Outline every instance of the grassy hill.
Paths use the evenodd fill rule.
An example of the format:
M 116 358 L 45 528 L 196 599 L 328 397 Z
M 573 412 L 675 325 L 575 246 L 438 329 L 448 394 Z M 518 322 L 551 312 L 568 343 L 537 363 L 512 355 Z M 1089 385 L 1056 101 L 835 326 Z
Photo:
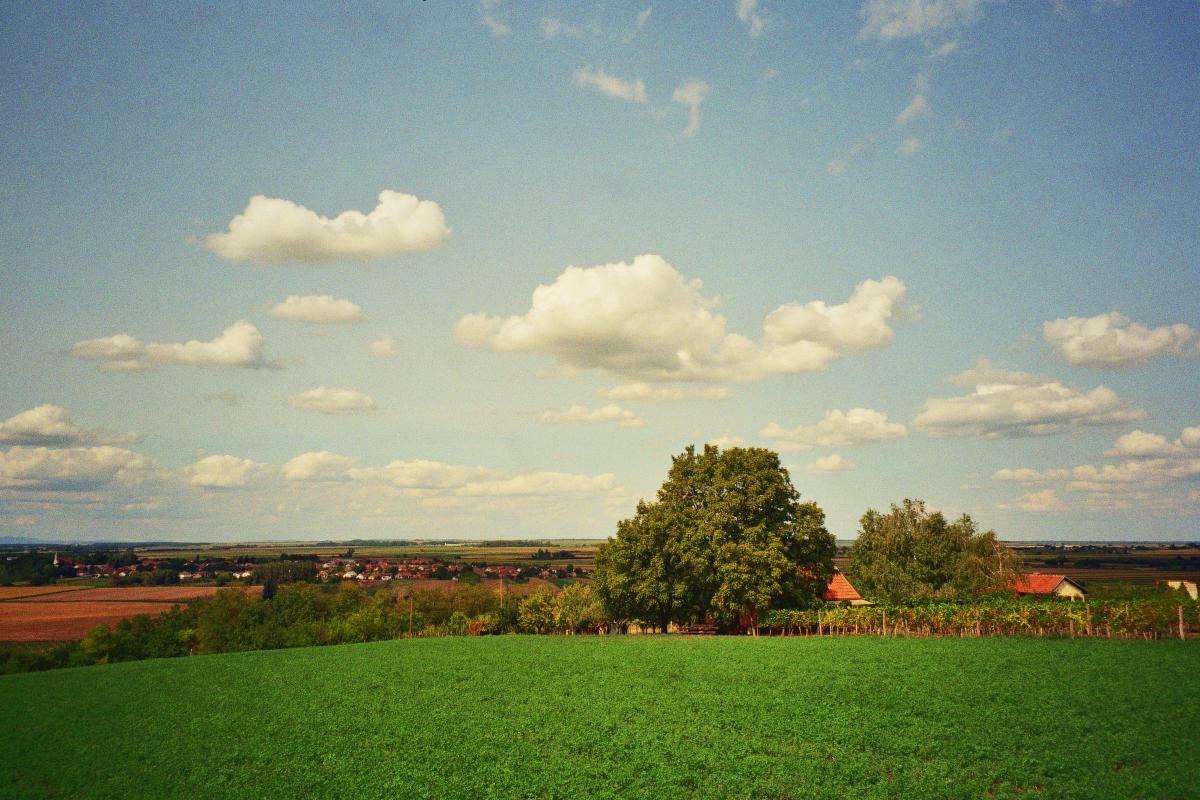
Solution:
M 0 797 L 763 797 L 902 797 L 1191 798 L 1200 782 L 1199 646 L 1194 642 L 1072 641 L 1024 639 L 735 638 L 589 637 L 491 637 L 420 640 L 141 662 L 0 677 Z

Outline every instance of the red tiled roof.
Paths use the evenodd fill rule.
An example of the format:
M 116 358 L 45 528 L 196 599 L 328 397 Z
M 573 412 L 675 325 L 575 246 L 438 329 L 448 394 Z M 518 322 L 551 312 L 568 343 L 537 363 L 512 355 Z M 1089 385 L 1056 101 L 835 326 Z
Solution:
M 1021 594 L 1053 594 L 1061 582 L 1067 579 L 1065 575 L 1032 573 L 1021 577 L 1010 584 L 1010 588 Z
M 831 581 L 824 594 L 824 599 L 828 601 L 839 602 L 861 600 L 861 596 L 840 572 L 835 572 Z

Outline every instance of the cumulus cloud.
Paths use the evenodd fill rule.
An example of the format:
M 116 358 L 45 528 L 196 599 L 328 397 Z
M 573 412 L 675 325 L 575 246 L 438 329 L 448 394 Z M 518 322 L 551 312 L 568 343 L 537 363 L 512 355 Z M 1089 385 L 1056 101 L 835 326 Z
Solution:
M 868 0 L 858 13 L 864 24 L 858 35 L 861 40 L 871 38 L 883 41 L 907 38 L 941 30 L 947 30 L 972 24 L 982 16 L 982 0 Z
M 578 37 L 582 34 L 580 28 L 555 16 L 547 16 L 542 18 L 539 27 L 540 32 L 543 37 L 547 39 L 553 39 L 561 36 L 574 37 Z
M 191 485 L 208 489 L 225 489 L 242 487 L 265 476 L 270 468 L 251 460 L 223 454 L 205 456 L 187 468 Z
M 727 387 L 685 385 L 679 386 L 654 385 L 643 382 L 638 382 L 602 389 L 597 393 L 603 398 L 616 401 L 633 402 L 656 402 L 693 400 L 716 401 L 729 399 L 730 393 Z
M 364 317 L 360 306 L 347 299 L 336 298 L 329 295 L 308 295 L 304 296 L 290 295 L 283 302 L 275 304 L 270 310 L 270 314 L 275 318 L 324 324 L 362 321 Z
M 1155 357 L 1171 355 L 1185 357 L 1200 355 L 1200 348 L 1194 344 L 1197 340 L 1197 331 L 1188 325 L 1180 323 L 1151 329 L 1130 320 L 1117 311 L 1088 318 L 1072 317 L 1045 322 L 1043 326 L 1043 337 L 1069 362 L 1076 365 L 1109 368 L 1122 368 L 1140 366 Z
M 1125 459 L 1114 463 L 1092 464 L 1042 469 L 1024 467 L 998 469 L 992 476 L 994 481 L 1015 483 L 1025 486 L 1058 486 L 1069 491 L 1084 493 L 1085 507 L 1094 510 L 1117 510 L 1135 508 L 1149 512 L 1179 512 L 1190 504 L 1189 496 L 1200 477 L 1200 427 L 1185 428 L 1173 442 L 1158 434 L 1136 431 L 1120 436 L 1105 456 Z
M 647 103 L 647 96 L 645 86 L 642 80 L 627 81 L 616 77 L 600 69 L 593 70 L 588 67 L 582 67 L 574 73 L 574 82 L 579 86 L 592 89 L 610 97 L 636 103 Z
M 1113 448 L 1105 452 L 1105 456 L 1129 457 L 1133 458 L 1186 456 L 1193 454 L 1200 456 L 1200 427 L 1189 427 L 1183 429 L 1179 437 L 1171 442 L 1164 435 L 1136 430 L 1118 437 Z
M 0 488 L 45 491 L 72 491 L 97 489 L 114 483 L 137 485 L 152 476 L 158 467 L 151 459 L 129 450 L 113 446 L 57 448 L 16 446 L 0 453 Z
M 761 15 L 757 10 L 758 0 L 735 0 L 735 9 L 738 19 L 748 26 L 749 36 L 756 37 L 760 35 L 764 27 L 765 22 Z
M 98 362 L 100 369 L 108 371 L 138 371 L 168 364 L 196 366 L 229 366 L 249 368 L 273 367 L 278 365 L 266 360 L 263 353 L 264 339 L 255 326 L 243 319 L 228 326 L 217 338 L 204 342 L 195 340 L 179 343 L 145 343 L 127 334 L 122 334 L 77 342 L 72 346 L 71 355 L 80 359 Z
M 688 281 L 659 255 L 642 255 L 633 260 L 587 268 L 569 267 L 551 284 L 536 288 L 529 312 L 503 319 L 482 313 L 461 317 L 454 330 L 461 343 L 500 352 L 531 352 L 551 355 L 565 374 L 596 368 L 638 382 L 752 381 L 774 374 L 791 374 L 819 370 L 846 353 L 883 347 L 894 337 L 889 323 L 904 316 L 905 284 L 893 277 L 861 282 L 845 304 L 828 305 L 822 301 L 782 305 L 765 318 L 761 343 L 727 331 L 724 318 L 712 311 L 717 299 L 703 296 L 701 281 Z
M 645 423 L 636 413 L 611 403 L 604 406 L 593 409 L 586 406 L 575 404 L 564 410 L 546 410 L 542 416 L 542 422 L 548 424 L 596 424 L 615 423 L 623 427 L 642 427 Z
M 928 399 L 913 424 L 934 437 L 977 436 L 985 438 L 1019 437 L 1057 434 L 1084 427 L 1129 423 L 1147 418 L 1146 412 L 1129 404 L 1110 389 L 1102 385 L 1086 392 L 1080 392 L 1051 379 L 1023 373 L 995 370 L 984 360 L 978 366 L 949 380 L 955 385 L 967 385 L 974 380 L 974 392 L 964 396 Z
M 368 412 L 377 409 L 374 400 L 366 394 L 350 389 L 326 387 L 318 387 L 301 392 L 288 398 L 287 403 L 297 409 L 326 414 L 348 414 Z
M 1026 512 L 1039 512 L 1062 511 L 1068 508 L 1054 489 L 1047 489 L 1042 491 L 1027 493 L 1008 503 L 998 504 L 999 508 L 1005 510 L 1014 510 Z
M 905 125 L 914 119 L 927 113 L 929 107 L 926 98 L 923 94 L 917 94 L 912 99 L 908 105 L 896 116 L 896 123 L 900 125 Z
M 387 358 L 392 356 L 396 353 L 395 343 L 392 337 L 388 336 L 384 336 L 368 343 L 368 349 L 371 354 L 380 358 Z
M 451 234 L 440 206 L 435 202 L 391 190 L 379 193 L 377 207 L 367 214 L 350 209 L 331 219 L 289 200 L 258 195 L 251 198 L 245 210 L 230 221 L 228 232 L 211 234 L 204 240 L 207 248 L 228 261 L 270 264 L 294 263 L 318 263 L 343 260 L 369 261 L 412 251 L 425 251 L 443 244 Z
M 281 469 L 282 476 L 286 481 L 307 482 L 327 482 L 345 479 L 347 471 L 352 468 L 358 459 L 353 457 L 337 455 L 326 451 L 304 453 L 295 457 L 284 464 Z
M 700 123 L 700 105 L 712 90 L 709 84 L 703 81 L 693 80 L 685 83 L 676 88 L 673 93 L 672 101 L 688 107 L 688 123 L 683 132 L 684 136 L 691 137 L 698 131 Z
M 64 408 L 51 404 L 43 404 L 17 414 L 0 423 L 0 445 L 26 445 L 52 447 L 69 447 L 128 444 L 139 441 L 138 435 L 133 433 L 118 434 L 101 429 L 88 429 L 76 425 Z
M 760 432 L 760 436 L 772 440 L 772 446 L 781 451 L 803 451 L 821 447 L 839 447 L 904 438 L 908 432 L 905 425 L 888 421 L 887 415 L 875 410 L 863 408 L 853 408 L 847 411 L 829 410 L 821 421 L 809 426 L 801 426 L 788 430 L 773 421 Z
M 846 471 L 854 468 L 855 464 L 835 453 L 817 459 L 812 462 L 802 465 L 792 467 L 788 469 L 813 474 Z
M 897 147 L 896 152 L 900 154 L 909 156 L 914 155 L 922 149 L 923 143 L 919 138 L 911 137 L 906 137 L 901 141 Z

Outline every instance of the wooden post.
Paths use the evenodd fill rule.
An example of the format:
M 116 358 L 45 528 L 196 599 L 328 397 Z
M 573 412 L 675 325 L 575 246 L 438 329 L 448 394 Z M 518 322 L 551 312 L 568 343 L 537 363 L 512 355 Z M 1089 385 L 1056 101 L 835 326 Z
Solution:
M 887 624 L 886 609 L 882 609 L 882 622 L 881 635 L 886 635 L 887 629 Z
M 821 611 L 822 610 L 818 609 L 818 635 L 823 637 L 822 626 L 822 616 Z
M 1185 640 L 1186 636 L 1184 624 L 1183 611 L 1182 605 L 1178 605 L 1178 612 L 1179 634 L 1181 640 Z
M 1075 630 L 1073 617 L 1069 617 L 1070 638 L 1073 639 L 1075 638 Z

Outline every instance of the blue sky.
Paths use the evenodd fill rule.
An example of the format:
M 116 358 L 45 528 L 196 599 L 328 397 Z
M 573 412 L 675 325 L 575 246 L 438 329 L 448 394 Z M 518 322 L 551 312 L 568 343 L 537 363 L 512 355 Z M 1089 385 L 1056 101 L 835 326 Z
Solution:
M 865 509 L 915 497 L 1015 539 L 1196 539 L 1200 510 L 1200 279 L 1196 198 L 1200 196 L 1200 6 L 1188 3 L 869 0 L 861 5 L 769 3 L 487 3 L 414 2 L 343 7 L 259 6 L 218 11 L 135 5 L 9 6 L 0 38 L 5 113 L 0 120 L 0 375 L 0 535 L 51 538 L 198 539 L 607 536 L 663 480 L 672 454 L 704 441 L 778 448 L 802 496 L 823 506 L 832 532 L 850 539 Z

